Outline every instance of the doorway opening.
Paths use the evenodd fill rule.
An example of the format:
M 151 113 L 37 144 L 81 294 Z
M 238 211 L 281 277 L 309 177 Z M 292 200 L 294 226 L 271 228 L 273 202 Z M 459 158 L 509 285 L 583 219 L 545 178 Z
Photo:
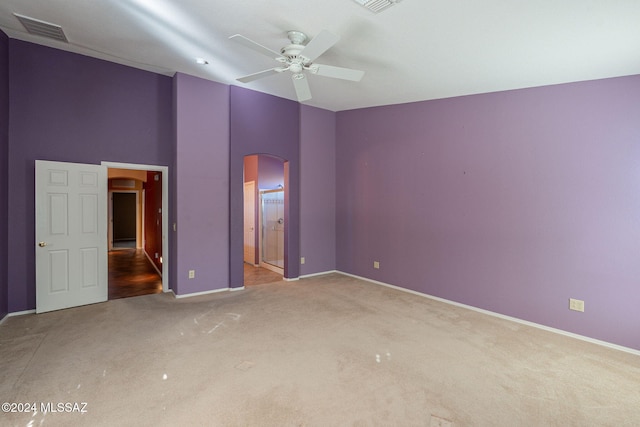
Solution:
M 264 154 L 256 154 L 244 157 L 244 219 L 244 285 L 248 286 L 274 282 L 283 280 L 285 263 L 284 236 L 288 225 L 285 216 L 286 209 L 285 184 L 285 160 L 275 156 Z
M 111 238 L 109 241 L 111 245 L 111 249 L 121 249 L 126 248 L 135 249 L 140 246 L 138 237 L 139 229 L 138 224 L 140 213 L 138 208 L 140 200 L 138 191 L 128 191 L 114 190 L 110 192 L 111 211 L 110 209 L 111 218 L 109 222 L 111 231 Z
M 260 226 L 260 242 L 259 246 L 260 260 L 260 266 L 280 274 L 284 274 L 284 189 L 280 188 L 273 190 L 260 190 L 259 222 Z
M 107 164 L 108 186 L 109 191 L 108 206 L 108 300 L 158 293 L 168 290 L 167 260 L 166 235 L 167 225 L 162 213 L 167 212 L 167 194 L 166 190 L 167 174 L 166 168 L 140 165 L 111 164 Z

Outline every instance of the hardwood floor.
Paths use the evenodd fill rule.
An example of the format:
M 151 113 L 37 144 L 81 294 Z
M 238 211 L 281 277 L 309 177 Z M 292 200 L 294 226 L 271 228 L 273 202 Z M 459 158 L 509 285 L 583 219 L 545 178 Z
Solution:
M 109 300 L 158 293 L 162 293 L 162 279 L 145 255 L 142 249 L 115 249 L 110 251 L 108 256 L 109 270 L 108 288 L 109 292 Z
M 244 263 L 244 286 L 250 286 L 271 283 L 283 280 L 283 276 L 282 275 L 261 267 L 255 267 L 249 264 Z
M 145 255 L 142 249 L 116 248 L 109 252 L 108 258 L 109 266 L 109 300 L 158 293 L 162 293 L 162 279 Z M 282 275 L 261 267 L 256 267 L 244 263 L 244 286 L 252 286 L 275 282 L 283 280 Z

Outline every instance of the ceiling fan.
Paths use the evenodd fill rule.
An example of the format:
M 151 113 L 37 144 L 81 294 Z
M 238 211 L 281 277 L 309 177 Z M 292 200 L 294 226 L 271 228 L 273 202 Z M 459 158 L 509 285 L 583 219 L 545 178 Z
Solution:
M 303 32 L 294 30 L 286 32 L 290 43 L 282 48 L 280 52 L 270 49 L 239 34 L 234 35 L 229 38 L 262 54 L 273 58 L 283 65 L 241 77 L 236 80 L 245 83 L 276 74 L 288 71 L 292 72 L 292 79 L 298 101 L 302 102 L 312 98 L 310 88 L 306 76 L 309 73 L 327 77 L 353 81 L 360 81 L 364 74 L 364 71 L 314 63 L 313 61 L 324 53 L 338 41 L 339 37 L 325 30 L 321 31 L 317 36 L 305 44 L 308 38 Z

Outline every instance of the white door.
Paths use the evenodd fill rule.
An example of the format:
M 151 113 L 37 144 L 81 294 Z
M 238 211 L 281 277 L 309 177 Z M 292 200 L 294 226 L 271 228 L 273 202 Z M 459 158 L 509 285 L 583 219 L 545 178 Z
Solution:
M 36 312 L 38 313 L 106 301 L 108 296 L 107 241 L 107 174 L 105 166 L 43 161 L 36 161 L 36 303 Z
M 255 255 L 255 181 L 244 182 L 244 258 L 244 262 L 254 265 L 256 264 Z

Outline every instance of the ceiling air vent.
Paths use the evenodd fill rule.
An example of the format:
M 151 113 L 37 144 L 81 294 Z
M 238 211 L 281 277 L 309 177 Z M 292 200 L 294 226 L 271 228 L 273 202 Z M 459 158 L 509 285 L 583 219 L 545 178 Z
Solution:
M 68 41 L 63 31 L 61 26 L 36 19 L 18 14 L 14 13 L 16 17 L 30 34 L 38 35 L 44 37 L 64 42 L 68 42 Z
M 359 4 L 375 13 L 377 13 L 398 2 L 398 0 L 354 0 Z

